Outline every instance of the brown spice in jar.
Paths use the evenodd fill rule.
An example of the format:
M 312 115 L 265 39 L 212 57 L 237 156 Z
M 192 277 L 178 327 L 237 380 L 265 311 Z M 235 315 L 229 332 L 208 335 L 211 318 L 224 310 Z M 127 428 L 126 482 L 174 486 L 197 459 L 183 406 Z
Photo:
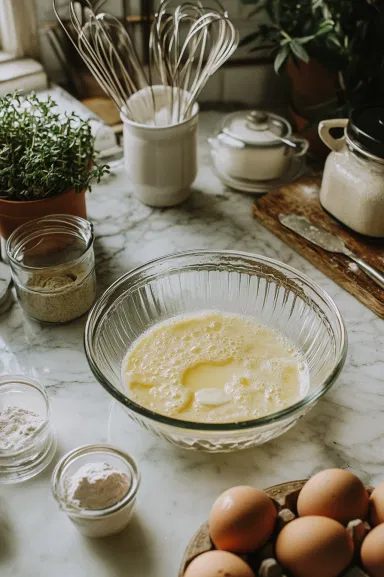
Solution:
M 95 273 L 80 264 L 73 267 L 68 271 L 55 273 L 51 271 L 37 274 L 31 276 L 24 287 L 17 287 L 19 299 L 26 314 L 36 320 L 51 323 L 64 323 L 75 319 L 83 315 L 91 308 L 96 296 L 96 282 Z

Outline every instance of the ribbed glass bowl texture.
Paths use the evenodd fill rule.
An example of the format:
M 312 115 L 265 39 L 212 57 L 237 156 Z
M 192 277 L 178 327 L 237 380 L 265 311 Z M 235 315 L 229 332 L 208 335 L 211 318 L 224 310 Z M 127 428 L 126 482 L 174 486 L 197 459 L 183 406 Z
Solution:
M 330 389 L 343 367 L 347 350 L 347 339 L 345 327 L 338 309 L 330 297 L 307 277 L 296 270 L 282 263 L 262 256 L 232 251 L 208 251 L 201 250 L 170 255 L 150 262 L 125 274 L 107 289 L 94 306 L 89 315 L 85 331 L 85 350 L 90 367 L 97 379 L 109 393 L 125 407 L 127 415 L 146 429 L 176 445 L 188 449 L 216 452 L 232 451 L 247 448 L 264 443 L 284 433 L 314 406 L 321 396 Z M 310 385 L 306 396 L 290 407 L 262 418 L 240 422 L 216 424 L 191 422 L 160 415 L 137 404 L 127 397 L 121 378 L 122 361 L 133 341 L 152 326 L 173 316 L 206 310 L 215 310 L 246 315 L 279 330 L 295 344 L 305 356 L 309 369 Z

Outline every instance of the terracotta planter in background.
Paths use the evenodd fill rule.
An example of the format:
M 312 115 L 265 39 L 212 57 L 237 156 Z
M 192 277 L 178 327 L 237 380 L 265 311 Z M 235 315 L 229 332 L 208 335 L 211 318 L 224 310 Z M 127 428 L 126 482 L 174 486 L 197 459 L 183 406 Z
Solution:
M 298 113 L 307 116 L 305 111 L 318 104 L 325 103 L 336 99 L 336 95 L 339 87 L 337 74 L 329 71 L 315 59 L 312 59 L 307 63 L 299 61 L 297 64 L 290 59 L 287 64 L 287 71 L 291 85 L 292 101 Z
M 334 117 L 337 104 L 337 92 L 339 88 L 337 74 L 329 71 L 315 59 L 311 59 L 308 64 L 300 61 L 297 65 L 290 59 L 287 64 L 287 73 L 290 79 L 291 89 L 291 103 L 289 107 L 290 117 L 296 131 L 310 142 L 309 155 L 323 162 L 330 152 L 318 136 L 318 124 L 320 120 Z
M 59 195 L 39 200 L 31 201 L 11 201 L 0 198 L 0 234 L 4 239 L 8 239 L 12 232 L 21 225 L 36 218 L 53 214 L 65 214 L 87 218 L 85 192 L 76 193 L 74 189 L 71 189 Z
M 312 122 L 298 114 L 293 108 L 292 106 L 289 106 L 289 113 L 290 119 L 295 131 L 302 137 L 308 140 L 309 144 L 309 155 L 319 161 L 324 161 L 330 152 L 320 138 L 318 132 L 318 121 Z

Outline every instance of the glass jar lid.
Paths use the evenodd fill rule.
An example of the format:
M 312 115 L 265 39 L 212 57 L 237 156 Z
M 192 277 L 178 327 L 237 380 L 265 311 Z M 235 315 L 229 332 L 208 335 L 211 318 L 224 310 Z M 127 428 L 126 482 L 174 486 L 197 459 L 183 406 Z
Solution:
M 352 112 L 347 128 L 347 135 L 362 151 L 373 155 L 384 160 L 384 106 L 378 105 L 359 108 Z
M 291 135 L 291 127 L 287 120 L 273 113 L 260 110 L 247 110 L 233 113 L 225 117 L 221 127 L 222 132 L 233 139 L 249 146 L 260 146 L 265 147 L 277 145 L 281 145 L 281 139 Z

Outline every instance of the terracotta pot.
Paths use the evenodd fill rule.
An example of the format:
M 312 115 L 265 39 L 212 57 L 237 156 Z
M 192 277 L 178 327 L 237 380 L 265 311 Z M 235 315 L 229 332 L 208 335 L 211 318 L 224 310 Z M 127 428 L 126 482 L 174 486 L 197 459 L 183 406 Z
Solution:
M 35 201 L 11 201 L 0 198 L 0 234 L 5 240 L 9 237 L 13 231 L 21 225 L 34 219 L 52 214 L 65 214 L 87 218 L 86 209 L 85 190 L 77 194 L 73 188 L 59 195 Z
M 325 161 L 325 160 L 329 153 L 329 149 L 325 145 L 320 138 L 318 132 L 318 121 L 313 122 L 303 117 L 295 111 L 293 107 L 290 105 L 289 110 L 290 119 L 296 132 L 298 132 L 301 136 L 309 141 L 309 155 L 320 161 Z
M 334 100 L 339 87 L 337 74 L 329 71 L 321 64 L 317 60 L 312 58 L 308 64 L 300 61 L 296 64 L 291 58 L 287 64 L 287 72 L 291 82 L 292 100 L 295 108 L 299 114 L 305 114 L 306 109 L 309 109 L 315 105 Z
M 330 152 L 318 136 L 318 122 L 326 118 L 334 117 L 338 101 L 337 94 L 339 87 L 337 74 L 328 70 L 316 59 L 312 58 L 307 64 L 301 61 L 296 64 L 291 58 L 287 64 L 287 73 L 290 79 L 291 87 L 291 103 L 289 110 L 292 123 L 297 131 L 310 142 L 309 154 L 318 160 L 323 161 Z

